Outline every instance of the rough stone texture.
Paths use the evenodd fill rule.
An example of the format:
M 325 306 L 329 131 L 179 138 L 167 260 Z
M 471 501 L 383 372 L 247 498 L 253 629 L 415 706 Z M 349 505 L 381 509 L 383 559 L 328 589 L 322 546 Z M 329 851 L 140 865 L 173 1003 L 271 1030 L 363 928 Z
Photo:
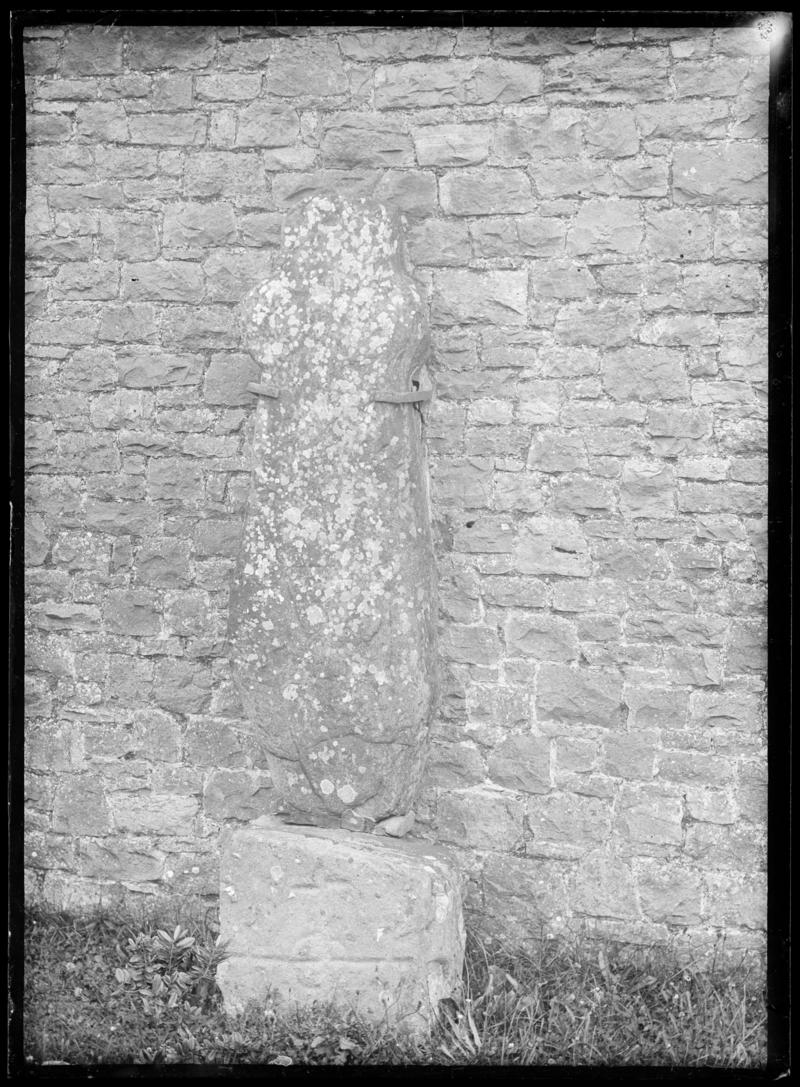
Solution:
M 230 958 L 218 969 L 218 981 L 228 1010 L 241 1010 L 249 999 L 263 999 L 269 986 L 277 1000 L 290 1006 L 332 1001 L 344 1008 L 354 1008 L 368 1020 L 422 1036 L 436 1021 L 439 1000 L 449 997 L 460 981 L 464 949 L 460 881 L 439 849 L 422 842 L 389 842 L 363 835 L 311 829 L 288 828 L 267 817 L 246 828 L 224 832 L 221 848 L 220 893 L 220 931 L 229 946 Z
M 429 528 L 427 481 L 418 415 L 413 405 L 379 402 L 384 394 L 409 392 L 426 359 L 427 331 L 420 295 L 405 271 L 398 234 L 388 213 L 379 206 L 317 196 L 286 220 L 282 247 L 269 276 L 243 303 L 244 340 L 261 367 L 261 380 L 279 391 L 277 399 L 262 399 L 257 408 L 252 456 L 253 485 L 247 508 L 241 552 L 231 591 L 229 630 L 234 678 L 248 718 L 266 753 L 276 787 L 287 804 L 314 818 L 347 813 L 377 821 L 410 812 L 424 762 L 436 688 L 434 633 L 435 574 Z
M 473 922 L 507 938 L 588 926 L 617 938 L 700 946 L 722 933 L 739 947 L 763 948 L 765 921 L 762 829 L 766 826 L 765 643 L 767 382 L 766 258 L 768 70 L 766 43 L 753 28 L 480 28 L 453 29 L 80 27 L 67 25 L 32 31 L 25 48 L 28 152 L 26 431 L 27 743 L 31 894 L 85 903 L 123 893 L 218 893 L 217 836 L 221 824 L 252 819 L 274 803 L 273 783 L 231 680 L 224 635 L 231 577 L 250 486 L 248 450 L 256 408 L 234 308 L 264 273 L 257 265 L 279 242 L 285 211 L 320 190 L 368 196 L 409 214 L 408 247 L 431 308 L 437 399 L 423 409 L 439 587 L 441 698 L 412 834 L 448 840 L 471 880 L 466 905 Z M 175 805 L 192 838 L 171 834 L 167 796 Z M 495 210 L 476 204 L 485 183 Z

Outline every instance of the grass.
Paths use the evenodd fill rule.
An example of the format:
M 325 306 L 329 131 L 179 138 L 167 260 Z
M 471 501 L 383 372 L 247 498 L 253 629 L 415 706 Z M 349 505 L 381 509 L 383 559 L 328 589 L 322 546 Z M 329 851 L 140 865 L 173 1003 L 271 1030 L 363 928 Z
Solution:
M 269 1000 L 234 1017 L 226 1016 L 213 977 L 221 952 L 214 913 L 189 917 L 133 916 L 106 911 L 80 915 L 37 909 L 26 916 L 25 947 L 24 1053 L 27 1064 L 140 1064 L 144 1063 L 358 1065 L 432 1064 L 441 1065 L 666 1065 L 684 1067 L 761 1067 L 766 1059 L 766 1010 L 762 984 L 745 964 L 718 963 L 700 970 L 682 962 L 666 948 L 635 951 L 595 942 L 553 940 L 534 943 L 527 952 L 488 951 L 476 936 L 469 937 L 462 989 L 441 1005 L 441 1019 L 429 1039 L 415 1042 L 362 1022 L 353 1014 L 323 1005 L 279 1015 Z

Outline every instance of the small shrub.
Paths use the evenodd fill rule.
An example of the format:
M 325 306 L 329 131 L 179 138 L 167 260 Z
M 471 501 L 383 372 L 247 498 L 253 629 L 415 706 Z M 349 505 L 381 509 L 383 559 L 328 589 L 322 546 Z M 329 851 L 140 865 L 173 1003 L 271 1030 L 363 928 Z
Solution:
M 195 1007 L 203 1007 L 216 993 L 215 973 L 217 967 L 228 955 L 220 936 L 210 945 L 199 944 L 195 938 L 178 923 L 172 933 L 160 928 L 155 932 L 142 932 L 126 941 L 127 959 L 126 965 L 115 970 L 115 976 L 125 992 L 137 993 L 147 1014 L 156 1014 L 186 1004 Z

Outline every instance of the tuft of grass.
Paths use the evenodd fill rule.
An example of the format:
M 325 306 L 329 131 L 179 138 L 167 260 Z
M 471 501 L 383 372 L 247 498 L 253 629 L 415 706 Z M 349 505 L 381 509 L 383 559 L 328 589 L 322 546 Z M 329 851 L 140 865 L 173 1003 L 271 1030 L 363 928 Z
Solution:
M 591 1066 L 664 1065 L 687 1067 L 757 1067 L 766 1063 L 766 1010 L 762 976 L 743 961 L 700 967 L 681 960 L 671 949 L 660 946 L 637 949 L 583 939 L 538 941 L 530 950 L 487 949 L 476 935 L 469 934 L 463 990 L 444 1006 L 444 1036 L 438 1046 L 447 1059 L 467 1063 Z
M 462 985 L 439 1009 L 440 1019 L 428 1039 L 414 1040 L 367 1023 L 354 1014 L 324 1003 L 288 1012 L 269 997 L 234 1017 L 226 1014 L 213 976 L 225 953 L 214 912 L 133 915 L 108 909 L 79 915 L 37 908 L 26 915 L 24 1049 L 28 1063 L 135 1064 L 139 1063 L 380 1065 L 667 1065 L 685 1067 L 761 1067 L 766 1061 L 766 1014 L 762 978 L 745 964 L 715 963 L 700 970 L 662 946 L 637 951 L 584 939 L 535 941 L 525 950 L 486 947 L 475 933 L 469 935 Z

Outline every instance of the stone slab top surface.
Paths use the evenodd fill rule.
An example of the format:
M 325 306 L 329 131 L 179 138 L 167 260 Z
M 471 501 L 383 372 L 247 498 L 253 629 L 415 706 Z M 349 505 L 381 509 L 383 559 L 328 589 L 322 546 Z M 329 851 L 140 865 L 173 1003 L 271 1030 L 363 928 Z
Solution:
M 458 876 L 459 871 L 454 853 L 446 846 L 413 837 L 393 838 L 354 831 L 343 834 L 342 829 L 305 825 L 287 824 L 275 815 L 263 815 L 244 826 L 223 829 L 223 835 L 235 834 L 237 840 L 248 839 L 256 842 L 260 839 L 281 840 L 303 839 L 321 840 L 331 844 L 332 848 L 361 849 L 366 853 L 391 854 L 399 860 L 405 858 L 413 862 L 428 862 L 436 866 L 446 866 L 453 877 Z

